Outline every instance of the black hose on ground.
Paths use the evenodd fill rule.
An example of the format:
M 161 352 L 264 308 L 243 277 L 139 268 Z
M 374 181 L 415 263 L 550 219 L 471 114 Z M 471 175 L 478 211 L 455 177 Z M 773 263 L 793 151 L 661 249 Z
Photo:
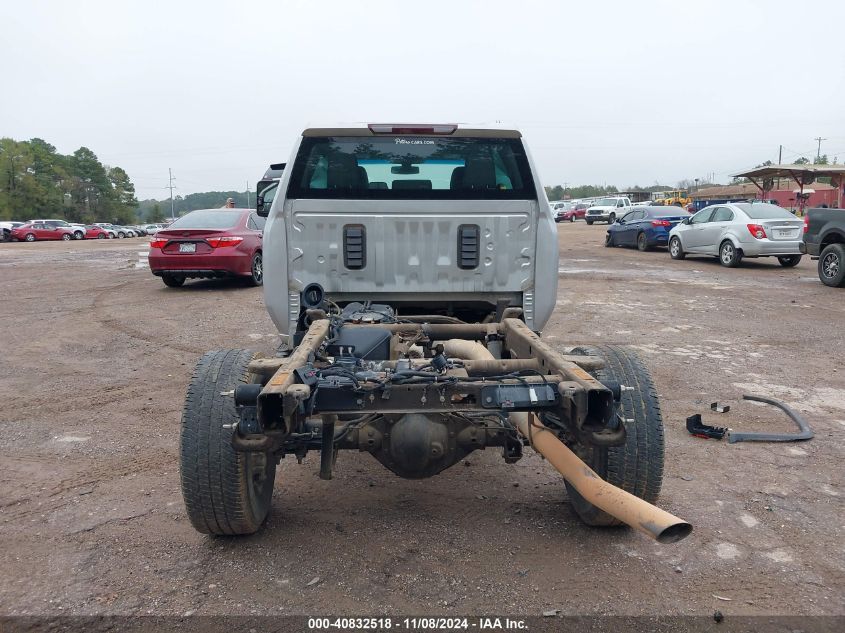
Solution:
M 814 433 L 803 418 L 782 402 L 777 400 L 760 396 L 750 395 L 743 395 L 743 400 L 756 401 L 772 405 L 782 410 L 796 423 L 800 430 L 798 433 L 758 433 L 752 432 L 740 433 L 730 432 L 728 438 L 729 443 L 733 443 L 745 441 L 784 442 L 808 440 L 814 438 Z

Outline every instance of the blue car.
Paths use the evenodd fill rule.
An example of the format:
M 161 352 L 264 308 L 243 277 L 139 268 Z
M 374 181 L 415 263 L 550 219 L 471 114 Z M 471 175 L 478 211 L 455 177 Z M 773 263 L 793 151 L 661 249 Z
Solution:
M 691 215 L 679 207 L 653 206 L 641 206 L 635 208 L 608 227 L 605 244 L 607 247 L 622 246 L 635 246 L 641 251 L 646 251 L 657 246 L 667 246 L 670 230 L 676 225 Z

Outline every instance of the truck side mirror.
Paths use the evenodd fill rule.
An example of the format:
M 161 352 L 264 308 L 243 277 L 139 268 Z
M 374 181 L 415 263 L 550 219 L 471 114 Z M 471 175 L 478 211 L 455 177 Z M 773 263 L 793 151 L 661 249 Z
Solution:
M 259 195 L 256 199 L 256 211 L 258 216 L 264 217 L 268 216 L 269 209 L 265 209 L 264 195 Z

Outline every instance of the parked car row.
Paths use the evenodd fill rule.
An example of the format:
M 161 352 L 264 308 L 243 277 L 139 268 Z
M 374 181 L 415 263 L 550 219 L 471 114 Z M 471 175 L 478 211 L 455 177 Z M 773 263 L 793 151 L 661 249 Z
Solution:
M 21 241 L 32 242 L 37 241 L 60 240 L 68 241 L 73 240 L 91 239 L 128 238 L 150 235 L 167 226 L 166 224 L 151 224 L 140 226 L 123 226 L 106 223 L 84 224 L 70 223 L 64 220 L 49 219 L 45 220 L 31 220 L 27 222 L 6 222 L 0 223 L 2 241 Z
M 109 232 L 110 237 L 119 239 L 151 235 L 168 225 L 166 224 L 130 225 L 126 226 L 115 225 L 108 223 L 95 223 L 95 226 L 105 229 Z
M 666 246 L 672 259 L 682 260 L 691 255 L 715 256 L 724 267 L 736 267 L 746 258 L 774 257 L 785 269 L 797 266 L 805 254 L 818 261 L 817 269 L 819 278 L 824 284 L 833 287 L 845 287 L 845 210 L 821 208 L 808 210 L 803 218 L 798 218 L 790 211 L 768 202 L 737 202 L 711 205 L 690 216 L 683 209 L 661 206 L 635 207 L 608 227 L 605 238 L 606 247 L 634 246 L 643 251 Z

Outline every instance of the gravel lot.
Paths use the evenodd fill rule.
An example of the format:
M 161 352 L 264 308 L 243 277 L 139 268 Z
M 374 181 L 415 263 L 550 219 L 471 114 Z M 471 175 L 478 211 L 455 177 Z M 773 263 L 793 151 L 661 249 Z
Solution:
M 0 615 L 39 614 L 510 614 L 535 615 L 552 608 L 567 614 L 770 614 L 845 614 L 845 485 L 845 369 L 842 365 L 845 292 L 820 285 L 811 260 L 785 271 L 773 260 L 746 260 L 740 269 L 726 269 L 709 259 L 670 260 L 668 253 L 603 248 L 604 225 L 560 225 L 561 257 L 557 310 L 543 336 L 557 347 L 608 342 L 635 346 L 649 362 L 662 398 L 667 438 L 666 475 L 660 505 L 696 526 L 687 541 L 663 547 L 627 529 L 595 530 L 582 526 L 569 508 L 561 478 L 535 454 L 509 467 L 494 450 L 477 454 L 435 478 L 416 482 L 398 479 L 365 454 L 341 453 L 334 481 L 317 479 L 318 456 L 281 462 L 270 520 L 261 533 L 242 539 L 211 539 L 195 533 L 184 516 L 178 478 L 178 435 L 183 395 L 195 362 L 205 350 L 241 346 L 271 353 L 278 342 L 260 291 L 236 282 L 196 282 L 170 290 L 138 263 L 144 240 L 0 244 L 0 422 Z M 743 392 L 779 397 L 804 413 L 816 432 L 814 440 L 797 444 L 729 444 L 689 437 L 684 426 L 685 417 L 700 411 L 706 422 L 748 430 L 792 430 L 791 423 L 775 409 L 740 401 Z M 709 413 L 710 401 L 732 405 L 729 414 Z

